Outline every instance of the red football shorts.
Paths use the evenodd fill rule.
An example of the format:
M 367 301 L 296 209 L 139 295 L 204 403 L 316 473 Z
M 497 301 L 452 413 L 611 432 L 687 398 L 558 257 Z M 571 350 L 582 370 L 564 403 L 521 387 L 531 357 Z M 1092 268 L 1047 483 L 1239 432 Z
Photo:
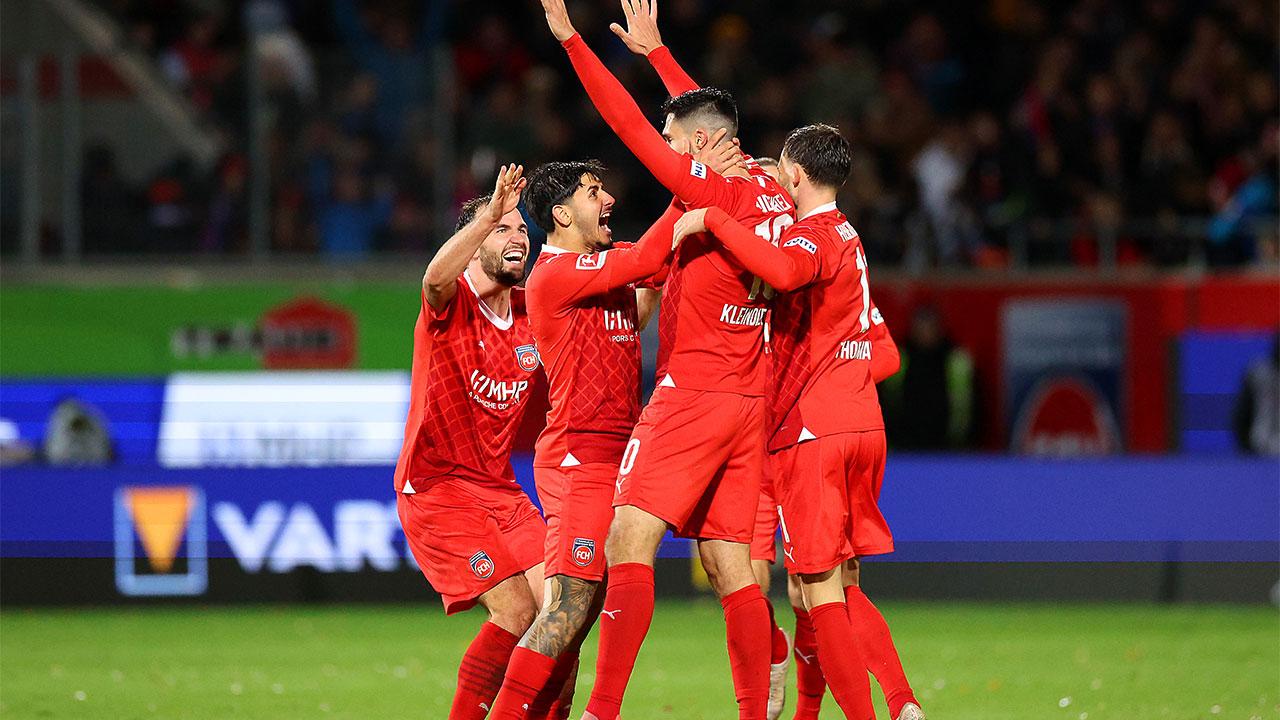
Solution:
M 757 509 L 754 529 L 751 542 L 751 560 L 765 560 L 772 565 L 776 560 L 776 538 L 779 520 L 776 497 L 770 470 L 770 463 L 766 461 L 763 468 L 760 497 Z
M 786 567 L 790 573 L 823 573 L 853 557 L 890 553 L 893 549 L 892 535 L 878 507 L 886 454 L 884 430 L 836 434 L 797 444 L 771 454 L 772 471 L 779 498 L 782 537 Z
M 731 393 L 659 387 L 643 411 L 624 452 L 618 475 L 614 506 L 632 505 L 666 521 L 677 536 L 750 543 L 757 507 L 764 452 L 763 399 Z
M 431 585 L 441 595 L 447 615 L 474 607 L 479 597 L 506 579 L 523 573 L 542 562 L 545 526 L 536 508 L 523 491 L 517 487 L 506 489 L 489 488 L 459 479 L 447 479 L 417 494 L 399 494 L 397 502 L 398 514 L 414 558 Z
M 604 545 L 613 516 L 613 500 L 618 467 L 616 463 L 589 463 L 570 467 L 534 467 L 534 476 L 547 524 L 545 547 L 545 576 L 562 575 L 593 581 L 602 581 L 606 567 Z

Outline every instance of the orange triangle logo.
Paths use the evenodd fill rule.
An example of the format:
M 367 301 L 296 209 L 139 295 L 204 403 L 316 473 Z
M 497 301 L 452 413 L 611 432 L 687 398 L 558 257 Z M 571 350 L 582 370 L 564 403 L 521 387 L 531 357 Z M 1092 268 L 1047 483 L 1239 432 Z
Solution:
M 156 572 L 165 573 L 171 570 L 180 544 L 188 523 L 192 497 L 191 489 L 184 487 L 162 487 L 158 488 L 130 488 L 126 490 L 126 501 L 136 529 L 151 566 Z

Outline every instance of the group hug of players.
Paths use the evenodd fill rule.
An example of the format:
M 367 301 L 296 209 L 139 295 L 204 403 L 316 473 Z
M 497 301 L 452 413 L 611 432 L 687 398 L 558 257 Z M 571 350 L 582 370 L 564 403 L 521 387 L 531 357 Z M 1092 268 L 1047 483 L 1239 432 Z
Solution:
M 832 126 L 809 125 L 791 132 L 776 162 L 743 155 L 737 146 L 737 109 L 728 93 L 695 85 L 663 46 L 650 0 L 622 0 L 628 27 L 611 26 L 631 50 L 647 57 L 670 93 L 661 135 L 573 28 L 562 0 L 542 0 L 548 23 L 605 122 L 673 197 L 670 207 L 635 244 L 614 242 L 608 225 L 615 199 L 604 189 L 604 169 L 595 162 L 549 162 L 526 176 L 519 165 L 503 166 L 492 195 L 465 204 L 456 231 L 427 266 L 415 334 L 411 407 L 395 478 L 399 516 L 417 562 L 451 614 L 481 604 L 489 615 L 461 661 L 450 719 L 569 717 L 581 644 L 598 616 L 601 623 L 595 681 L 583 718 L 614 720 L 654 610 L 654 559 L 665 531 L 696 540 L 702 564 L 723 605 L 729 657 L 740 719 L 775 720 L 783 710 L 788 661 L 797 658 L 797 718 L 816 718 L 827 686 L 847 718 L 874 718 L 868 670 L 883 688 L 893 720 L 923 719 L 883 618 L 858 587 L 858 557 L 891 552 L 893 540 L 877 505 L 887 448 L 874 383 L 897 370 L 898 354 L 869 295 L 866 259 L 858 236 L 834 201 L 852 162 L 848 143 Z M 535 450 L 534 477 L 545 520 L 515 481 L 509 454 L 539 367 L 549 383 L 550 409 Z M 766 594 L 779 529 L 796 620 L 795 640 L 777 626 Z M 657 389 L 640 411 L 640 331 L 660 303 Z M 529 244 L 520 199 L 548 238 L 522 289 Z

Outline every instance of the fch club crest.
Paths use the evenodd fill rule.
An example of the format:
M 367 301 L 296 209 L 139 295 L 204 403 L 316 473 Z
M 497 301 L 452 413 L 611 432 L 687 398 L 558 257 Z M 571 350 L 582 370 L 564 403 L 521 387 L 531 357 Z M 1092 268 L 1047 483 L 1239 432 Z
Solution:
M 540 358 L 535 345 L 531 344 L 516 346 L 515 351 L 518 363 L 521 368 L 527 372 L 532 372 L 537 369 L 540 363 Z
M 593 562 L 595 553 L 595 541 L 590 539 L 580 537 L 575 539 L 571 551 L 571 555 L 574 563 L 581 567 L 587 567 Z
M 491 576 L 494 570 L 494 563 L 485 551 L 481 550 L 474 554 L 470 559 L 470 566 L 474 574 L 481 579 L 485 579 Z

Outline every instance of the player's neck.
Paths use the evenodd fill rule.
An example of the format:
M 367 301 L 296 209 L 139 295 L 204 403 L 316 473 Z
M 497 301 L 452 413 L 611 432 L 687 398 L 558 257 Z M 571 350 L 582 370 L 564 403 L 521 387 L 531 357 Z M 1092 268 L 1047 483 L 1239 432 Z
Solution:
M 587 254 L 593 252 L 592 248 L 588 246 L 581 234 L 564 229 L 560 229 L 547 237 L 546 244 L 568 252 L 580 254 Z
M 510 304 L 511 288 L 492 279 L 481 269 L 473 265 L 468 267 L 465 271 L 480 300 L 499 317 L 507 317 L 510 311 Z
M 809 186 L 802 186 L 798 191 L 795 200 L 797 218 L 803 218 L 815 209 L 836 201 L 836 191 L 832 189 Z

